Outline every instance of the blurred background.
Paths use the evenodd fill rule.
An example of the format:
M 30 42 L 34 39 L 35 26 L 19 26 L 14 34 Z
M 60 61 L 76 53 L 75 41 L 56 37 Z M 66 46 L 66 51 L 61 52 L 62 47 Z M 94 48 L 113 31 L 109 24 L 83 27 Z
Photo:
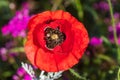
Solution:
M 81 76 L 80 78 L 76 77 L 69 71 L 65 71 L 62 76 L 62 77 L 57 80 L 117 80 L 118 73 L 120 62 L 120 51 L 116 46 L 114 39 L 112 23 L 111 22 L 110 9 L 107 1 L 105 0 L 0 0 L 0 80 L 31 80 L 31 78 L 24 70 L 21 66 L 21 62 L 23 62 L 30 63 L 27 59 L 23 48 L 26 36 L 27 29 L 26 29 L 28 21 L 29 21 L 30 17 L 38 13 L 48 10 L 62 10 L 67 11 L 70 13 L 85 25 L 85 26 L 88 31 L 90 39 L 90 42 L 86 51 L 82 58 L 77 65 L 76 65 L 72 68 Z M 118 41 L 118 46 L 120 43 L 120 1 L 118 0 L 111 0 L 113 8 L 113 15 L 115 22 L 115 27 L 117 35 Z M 36 73 L 40 73 L 38 69 L 34 67 L 36 71 Z

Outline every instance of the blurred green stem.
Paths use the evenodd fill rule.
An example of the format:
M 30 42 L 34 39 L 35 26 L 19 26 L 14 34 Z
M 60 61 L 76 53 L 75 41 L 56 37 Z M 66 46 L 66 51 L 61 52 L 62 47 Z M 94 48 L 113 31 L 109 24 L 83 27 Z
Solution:
M 10 52 L 14 52 L 18 53 L 21 52 L 25 52 L 23 47 L 15 47 L 17 48 L 13 48 L 8 51 Z
M 117 76 L 117 80 L 120 80 L 120 68 L 119 68 Z
M 73 0 L 73 2 L 78 12 L 79 19 L 82 20 L 83 20 L 83 10 L 82 5 L 80 0 Z
M 75 0 L 77 11 L 78 9 L 78 15 L 81 20 L 83 20 L 83 10 L 80 0 Z
M 85 80 L 87 79 L 81 76 L 76 72 L 72 69 L 69 69 L 70 72 L 77 78 L 81 80 Z
M 117 49 L 117 54 L 118 52 L 117 58 L 119 64 L 120 62 L 120 51 L 118 43 L 117 35 L 116 30 L 115 22 L 113 14 L 113 10 L 111 0 L 107 0 L 109 5 L 110 11 L 111 19 L 113 30 L 114 38 Z
M 60 5 L 62 2 L 62 0 L 53 0 L 54 4 L 53 2 L 53 7 L 51 9 L 52 11 L 57 10 L 57 9 Z

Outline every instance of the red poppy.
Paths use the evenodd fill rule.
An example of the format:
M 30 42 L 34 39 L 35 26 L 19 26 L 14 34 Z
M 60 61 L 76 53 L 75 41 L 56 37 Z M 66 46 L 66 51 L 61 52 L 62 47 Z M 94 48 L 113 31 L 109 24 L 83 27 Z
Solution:
M 83 24 L 76 19 L 67 12 L 65 12 L 61 10 L 56 10 L 58 11 L 46 11 L 42 13 L 40 13 L 31 18 L 28 25 L 28 33 L 27 40 L 25 46 L 25 50 L 27 57 L 33 65 L 37 66 L 39 68 L 48 72 L 55 72 L 63 70 L 66 70 L 70 68 L 74 65 L 78 63 L 79 60 L 83 54 L 87 46 L 89 41 L 88 34 Z

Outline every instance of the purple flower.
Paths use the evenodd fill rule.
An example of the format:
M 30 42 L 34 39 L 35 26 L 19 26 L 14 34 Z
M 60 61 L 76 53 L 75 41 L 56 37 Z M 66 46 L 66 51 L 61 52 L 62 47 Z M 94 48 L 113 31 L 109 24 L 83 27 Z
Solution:
M 19 53 L 11 52 L 13 53 L 9 53 L 9 56 L 13 58 L 19 55 L 17 54 Z
M 95 46 L 101 45 L 103 41 L 101 38 L 93 37 L 92 37 L 90 41 L 90 45 Z
M 17 56 L 19 55 L 17 53 L 9 52 L 8 54 L 8 50 L 10 50 L 5 47 L 1 47 L 3 48 L 0 48 L 0 59 L 2 59 L 2 61 L 7 61 L 9 57 L 10 59 L 10 57 L 13 58 Z
M 18 67 L 17 74 L 17 75 L 22 76 L 26 73 L 24 69 L 21 67 L 19 69 Z
M 2 60 L 2 61 L 6 61 L 7 59 L 7 49 L 3 47 L 1 48 L 0 49 L 0 56 Z
M 116 12 L 115 11 L 114 16 L 115 21 L 117 24 L 120 20 L 120 13 Z M 112 18 L 108 17 L 104 19 L 104 21 L 108 26 L 110 24 L 111 20 L 111 19 Z
M 11 49 L 13 49 L 15 45 L 15 42 L 13 41 L 8 41 L 10 42 L 6 42 L 4 47 L 1 47 L 0 50 L 0 59 L 3 61 L 5 61 L 9 59 L 9 58 L 13 58 L 17 56 L 18 56 L 18 54 L 14 52 L 11 51 Z
M 9 41 L 5 43 L 5 48 L 9 49 L 14 47 L 16 45 L 15 41 Z
M 105 2 L 101 1 L 99 4 L 100 9 L 102 10 L 109 11 L 109 6 L 107 2 Z
M 24 75 L 24 80 L 32 80 L 31 77 L 27 74 Z
M 98 3 L 95 3 L 93 6 L 93 7 L 98 10 L 103 11 L 109 11 L 109 6 L 107 2 L 103 1 L 102 1 Z
M 32 79 L 29 74 L 28 75 L 22 67 L 20 67 L 19 69 L 18 67 L 16 74 L 15 74 L 12 76 L 13 80 L 21 80 L 21 78 L 24 80 L 32 80 Z
M 108 27 L 109 34 L 109 38 L 112 44 L 113 42 L 114 44 L 114 38 L 113 31 L 113 27 L 111 26 Z M 118 40 L 118 44 L 120 44 L 120 22 L 119 22 L 115 25 L 117 34 Z
M 8 35 L 10 33 L 8 29 L 8 25 L 4 25 L 2 28 L 2 34 L 4 35 Z
M 16 11 L 15 15 L 8 23 L 7 25 L 6 23 L 6 25 L 2 27 L 2 34 L 4 35 L 8 35 L 9 34 L 13 36 L 14 37 L 19 37 L 17 36 L 24 37 L 26 36 L 26 32 L 25 32 L 27 25 L 29 18 L 30 20 L 29 9 L 25 6 L 27 5 L 23 6 L 23 9 L 18 11 Z
M 116 12 L 115 14 L 114 12 L 114 17 L 115 19 L 119 19 L 120 18 L 120 14 Z
M 13 75 L 12 79 L 13 77 L 13 80 L 20 80 L 18 76 L 19 75 Z

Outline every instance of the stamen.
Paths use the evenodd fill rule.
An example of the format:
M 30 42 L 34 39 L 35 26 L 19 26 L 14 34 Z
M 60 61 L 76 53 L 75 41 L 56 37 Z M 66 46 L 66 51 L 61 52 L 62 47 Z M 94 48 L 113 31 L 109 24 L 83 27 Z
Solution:
M 45 29 L 45 35 L 46 47 L 50 49 L 52 49 L 58 45 L 59 45 L 64 41 L 66 37 L 64 33 L 59 31 L 59 28 L 53 29 L 49 27 Z
M 51 36 L 52 40 L 53 38 L 54 40 L 59 38 L 57 34 L 52 34 Z

